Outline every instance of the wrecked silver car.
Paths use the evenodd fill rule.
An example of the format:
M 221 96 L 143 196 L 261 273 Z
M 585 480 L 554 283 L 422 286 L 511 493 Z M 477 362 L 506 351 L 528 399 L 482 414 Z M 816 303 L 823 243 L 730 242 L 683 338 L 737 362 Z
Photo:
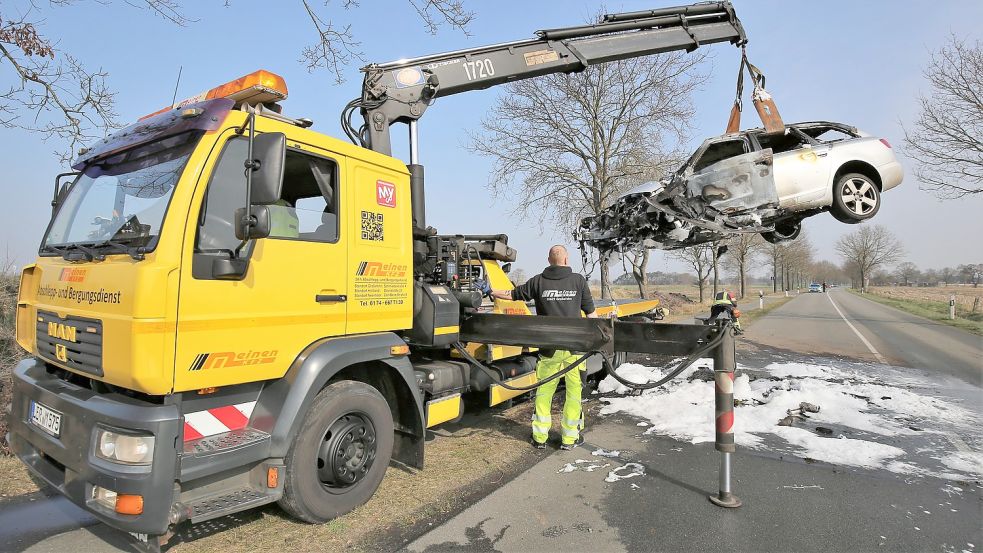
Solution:
M 844 223 L 859 223 L 874 216 L 880 208 L 881 193 L 900 184 L 904 173 L 887 140 L 875 137 L 850 126 L 831 122 L 808 122 L 787 125 L 783 133 L 766 134 L 763 129 L 753 129 L 707 139 L 679 170 L 658 182 L 646 183 L 624 194 L 602 213 L 582 220 L 575 238 L 604 252 L 633 250 L 641 248 L 673 249 L 708 242 L 737 233 L 759 233 L 770 242 L 792 240 L 799 235 L 802 219 L 827 211 Z

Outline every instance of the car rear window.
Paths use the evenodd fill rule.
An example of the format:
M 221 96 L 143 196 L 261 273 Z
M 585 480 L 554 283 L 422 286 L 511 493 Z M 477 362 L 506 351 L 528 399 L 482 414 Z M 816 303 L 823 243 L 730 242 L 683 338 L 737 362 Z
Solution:
M 856 135 L 839 128 L 833 127 L 812 127 L 798 129 L 816 140 L 823 143 L 829 143 L 856 138 Z

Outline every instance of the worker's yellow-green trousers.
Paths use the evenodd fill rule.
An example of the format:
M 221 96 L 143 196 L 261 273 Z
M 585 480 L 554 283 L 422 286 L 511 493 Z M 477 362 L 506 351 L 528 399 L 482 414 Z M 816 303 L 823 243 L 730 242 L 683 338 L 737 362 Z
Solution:
M 584 425 L 581 402 L 582 388 L 581 372 L 579 367 L 566 373 L 564 377 L 566 393 L 564 404 L 560 419 L 561 439 L 562 444 L 572 444 L 576 442 Z M 556 379 L 543 385 L 536 389 L 535 410 L 532 419 L 532 435 L 534 440 L 540 443 L 546 442 L 551 425 L 551 403 L 560 379 Z M 544 380 L 574 363 L 580 356 L 564 350 L 558 350 L 550 357 L 541 359 L 537 365 L 536 372 L 538 380 Z

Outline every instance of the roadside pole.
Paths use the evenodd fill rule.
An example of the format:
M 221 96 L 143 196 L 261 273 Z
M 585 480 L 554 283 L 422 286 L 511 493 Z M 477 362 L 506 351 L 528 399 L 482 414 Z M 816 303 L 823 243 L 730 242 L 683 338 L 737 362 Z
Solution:
M 719 473 L 719 492 L 707 498 L 716 505 L 727 508 L 736 508 L 742 505 L 741 500 L 731 493 L 731 456 L 736 450 L 733 431 L 734 417 L 734 402 L 733 393 L 736 363 L 736 349 L 733 328 L 729 326 L 721 330 L 724 334 L 723 339 L 714 352 L 715 414 L 716 432 L 715 447 L 721 454 Z
M 955 317 L 955 295 L 950 295 L 949 306 L 949 319 L 954 321 Z

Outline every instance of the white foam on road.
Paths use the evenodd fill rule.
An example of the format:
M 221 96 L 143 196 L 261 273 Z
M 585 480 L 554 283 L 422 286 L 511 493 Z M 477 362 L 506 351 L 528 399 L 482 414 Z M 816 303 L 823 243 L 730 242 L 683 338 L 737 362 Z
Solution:
M 803 457 L 832 463 L 865 468 L 880 468 L 899 473 L 936 476 L 952 479 L 978 478 L 983 475 L 983 455 L 969 449 L 952 452 L 935 445 L 912 452 L 921 456 L 916 459 L 898 445 L 898 436 L 934 435 L 939 437 L 938 443 L 953 441 L 948 435 L 971 434 L 983 426 L 983 418 L 977 410 L 969 409 L 952 400 L 919 390 L 917 383 L 931 391 L 929 384 L 917 376 L 903 375 L 896 378 L 894 369 L 873 371 L 855 367 L 799 363 L 775 363 L 761 370 L 770 376 L 753 379 L 742 373 L 734 381 L 734 398 L 740 403 L 735 409 L 735 441 L 743 447 L 762 449 L 773 446 L 777 437 L 787 445 L 787 449 Z M 636 416 L 650 423 L 645 434 L 654 433 L 693 443 L 714 442 L 714 384 L 700 379 L 687 380 L 699 367 L 712 366 L 712 360 L 700 360 L 664 387 L 633 396 L 605 398 L 601 415 L 618 412 Z M 662 370 L 635 364 L 624 364 L 617 370 L 620 375 L 632 381 L 643 382 L 662 378 Z M 779 426 L 778 422 L 804 402 L 820 405 L 820 411 L 795 420 L 792 426 Z M 602 392 L 617 392 L 628 389 L 609 376 L 599 385 Z M 922 462 L 926 456 L 939 462 L 936 466 L 926 466 Z

